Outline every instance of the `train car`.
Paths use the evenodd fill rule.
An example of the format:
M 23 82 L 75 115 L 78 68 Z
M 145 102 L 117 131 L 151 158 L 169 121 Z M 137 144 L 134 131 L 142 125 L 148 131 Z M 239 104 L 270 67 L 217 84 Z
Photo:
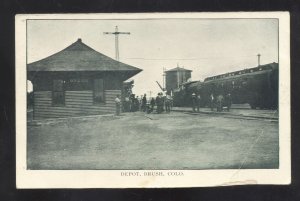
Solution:
M 192 81 L 188 82 L 181 84 L 180 88 L 174 90 L 173 99 L 173 104 L 175 107 L 186 106 L 190 106 L 192 105 L 191 98 L 193 92 L 202 92 L 202 86 L 200 81 Z
M 232 98 L 232 103 L 237 104 L 241 104 L 248 103 L 253 109 L 257 108 L 264 109 L 276 109 L 278 106 L 278 63 L 269 63 L 271 64 L 261 65 L 256 67 L 228 73 L 210 77 L 206 78 L 203 83 L 199 81 L 187 83 L 181 86 L 182 87 L 174 92 L 174 106 L 191 106 L 191 94 L 196 93 L 201 95 L 201 100 L 202 106 L 207 106 L 209 103 L 209 98 L 210 94 L 217 96 L 221 94 L 224 96 L 230 93 Z

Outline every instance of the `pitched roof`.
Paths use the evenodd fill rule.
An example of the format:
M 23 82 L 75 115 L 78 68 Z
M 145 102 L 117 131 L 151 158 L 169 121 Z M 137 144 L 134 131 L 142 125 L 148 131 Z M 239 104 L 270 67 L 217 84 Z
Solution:
M 37 71 L 118 71 L 125 72 L 123 71 L 131 72 L 131 74 L 136 74 L 142 70 L 138 68 L 131 66 L 115 60 L 111 58 L 96 51 L 82 42 L 80 38 L 77 41 L 64 49 L 50 56 L 35 62 L 27 64 L 27 70 L 36 72 Z
M 172 69 L 166 71 L 166 72 L 179 71 L 191 71 L 193 70 L 184 69 L 186 68 L 177 67 Z

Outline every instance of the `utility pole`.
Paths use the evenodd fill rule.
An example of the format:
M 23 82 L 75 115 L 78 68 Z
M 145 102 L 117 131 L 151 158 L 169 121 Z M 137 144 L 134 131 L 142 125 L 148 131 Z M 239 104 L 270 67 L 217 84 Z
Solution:
M 182 68 L 183 68 L 182 77 L 182 81 L 183 83 L 186 82 L 186 74 L 184 69 L 184 65 Z
M 177 88 L 179 88 L 179 81 L 180 83 L 179 76 L 179 66 L 177 62 Z
M 163 88 L 166 89 L 166 84 L 165 79 L 166 75 L 165 71 L 166 73 L 166 69 L 167 68 L 163 67 Z
M 130 32 L 119 32 L 118 30 L 118 26 L 115 27 L 115 32 L 105 32 L 102 34 L 114 34 L 115 36 L 115 48 L 116 60 L 119 61 L 119 44 L 118 35 L 121 34 L 128 34 L 129 36 Z
M 260 58 L 261 54 L 259 54 L 257 55 L 258 59 L 258 66 L 260 66 Z

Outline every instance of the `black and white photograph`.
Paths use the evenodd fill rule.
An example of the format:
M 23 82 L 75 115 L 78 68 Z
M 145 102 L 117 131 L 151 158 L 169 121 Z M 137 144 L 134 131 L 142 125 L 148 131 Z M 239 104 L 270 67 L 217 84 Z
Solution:
M 244 13 L 112 14 L 62 14 L 18 15 L 16 19 L 16 58 L 17 172 L 17 188 L 89 188 L 98 187 L 107 188 L 122 187 L 185 187 L 252 184 L 290 184 L 290 116 L 289 15 L 285 12 Z

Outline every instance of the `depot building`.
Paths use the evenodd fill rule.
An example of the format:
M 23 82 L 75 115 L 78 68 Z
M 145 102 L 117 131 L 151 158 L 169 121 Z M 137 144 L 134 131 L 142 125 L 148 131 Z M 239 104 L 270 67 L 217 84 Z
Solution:
M 114 100 L 117 95 L 123 96 L 123 82 L 140 72 L 141 69 L 122 63 L 100 53 L 83 43 L 81 39 L 78 40 L 61 51 L 43 59 L 29 64 L 27 64 L 27 79 L 31 81 L 33 86 L 33 119 L 53 118 L 68 117 L 86 115 L 93 115 L 115 113 L 115 104 Z

